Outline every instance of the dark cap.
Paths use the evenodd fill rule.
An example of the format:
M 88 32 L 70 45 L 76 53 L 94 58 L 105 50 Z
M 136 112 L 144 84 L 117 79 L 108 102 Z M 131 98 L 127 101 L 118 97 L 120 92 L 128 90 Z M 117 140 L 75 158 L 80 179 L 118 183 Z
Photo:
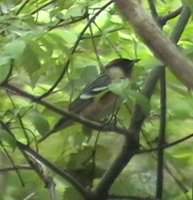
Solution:
M 117 58 L 119 59 L 115 59 L 110 62 L 106 67 L 107 69 L 113 67 L 117 67 L 121 69 L 125 74 L 126 76 L 130 76 L 132 71 L 132 69 L 135 64 L 136 63 L 140 61 L 140 59 L 136 59 L 132 60 L 124 58 Z

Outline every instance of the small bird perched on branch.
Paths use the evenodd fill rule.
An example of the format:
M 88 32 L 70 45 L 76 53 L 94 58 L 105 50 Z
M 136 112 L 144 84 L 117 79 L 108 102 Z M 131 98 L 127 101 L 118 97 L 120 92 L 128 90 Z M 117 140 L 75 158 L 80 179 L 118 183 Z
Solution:
M 118 95 L 108 90 L 109 85 L 114 81 L 121 80 L 125 80 L 123 79 L 129 80 L 131 77 L 132 71 L 134 64 L 138 62 L 140 59 L 131 60 L 123 58 L 119 58 L 112 61 L 105 66 L 104 70 L 100 73 L 99 77 L 90 84 L 85 87 L 80 94 L 69 106 L 69 112 L 76 114 L 83 118 L 96 121 L 104 118 L 114 113 L 119 107 L 123 99 Z M 62 117 L 48 133 L 44 137 L 39 140 L 42 141 L 50 135 L 67 127 L 73 124 L 75 122 L 71 119 L 66 117 Z

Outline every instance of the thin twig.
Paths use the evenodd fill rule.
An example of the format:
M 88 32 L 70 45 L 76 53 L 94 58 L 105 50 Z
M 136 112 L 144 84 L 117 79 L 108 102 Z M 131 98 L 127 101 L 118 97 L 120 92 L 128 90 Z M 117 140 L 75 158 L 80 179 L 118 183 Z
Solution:
M 165 68 L 162 68 L 162 72 L 160 75 L 160 87 L 161 91 L 160 98 L 161 109 L 160 120 L 160 125 L 159 136 L 158 147 L 162 146 L 165 144 L 166 130 L 166 109 L 167 111 L 166 102 L 166 81 Z M 163 196 L 163 192 L 164 170 L 164 149 L 160 149 L 160 147 L 157 153 L 157 171 L 156 190 L 156 199 L 162 200 Z
M 13 167 L 14 168 L 17 175 L 20 181 L 22 187 L 26 186 L 25 185 L 20 173 L 15 164 L 13 160 L 9 154 L 7 150 L 4 146 L 0 140 L 0 145 L 3 149 L 3 150 L 5 153 L 7 157 L 11 163 Z
M 109 44 L 109 45 L 112 49 L 113 50 L 114 50 L 117 55 L 121 58 L 121 56 L 120 52 L 119 52 L 114 44 L 115 43 L 111 41 L 106 35 L 106 33 L 104 34 L 102 29 L 94 22 L 95 25 L 105 38 L 106 40 Z M 117 31 L 119 30 L 121 29 L 117 29 Z
M 153 0 L 148 0 L 149 7 L 152 15 L 154 19 L 155 18 L 156 19 L 158 15 L 155 5 L 155 1 Z
M 173 142 L 171 142 L 167 144 L 165 144 L 161 146 L 153 148 L 147 149 L 139 150 L 138 154 L 148 153 L 158 151 L 160 149 L 165 149 L 170 148 L 184 142 L 185 141 L 193 137 L 193 133 L 189 135 L 179 139 Z
M 19 15 L 20 13 L 28 3 L 29 2 L 31 1 L 29 0 L 25 0 L 18 9 L 15 14 L 15 15 Z
M 56 0 L 52 0 L 52 1 L 46 3 L 36 9 L 29 14 L 32 15 L 33 15 L 38 12 L 42 9 L 55 2 L 56 2 Z
M 177 185 L 181 190 L 186 198 L 186 199 L 191 200 L 193 200 L 189 198 L 188 193 L 187 195 L 188 190 L 184 184 L 181 180 L 181 178 L 178 178 L 176 173 L 173 172 L 171 168 L 170 166 L 169 168 L 169 163 L 164 163 L 164 168 L 169 175 L 170 175 Z M 152 144 L 148 141 L 147 137 L 143 134 L 143 136 L 146 142 L 151 149 L 153 149 L 152 146 Z M 155 154 L 152 155 L 153 159 L 157 161 L 157 156 L 156 158 Z M 192 135 L 193 137 L 193 134 Z
M 64 19 L 66 20 L 61 19 L 56 23 L 53 25 L 48 25 L 48 31 L 50 31 L 56 28 L 62 27 L 76 23 L 81 21 L 85 19 L 86 19 L 88 14 L 86 12 L 81 16 L 79 16 L 74 18 L 70 18 L 70 20 L 66 19 L 68 20 Z
M 79 35 L 75 43 L 72 48 L 70 55 L 71 55 L 66 62 L 63 69 L 60 74 L 60 75 L 53 85 L 52 85 L 49 90 L 39 97 L 41 99 L 46 97 L 50 94 L 52 93 L 52 92 L 57 86 L 61 81 L 63 78 L 68 69 L 70 63 L 71 57 L 75 52 L 84 34 L 91 24 L 92 23 L 94 22 L 96 17 L 105 9 L 113 2 L 112 0 L 110 1 L 103 6 L 101 8 L 99 11 L 95 13 L 91 19 L 90 17 L 90 19 Z
M 15 171 L 15 169 L 20 170 L 33 170 L 30 165 L 15 165 L 15 167 L 10 167 L 0 168 L 0 173 L 8 172 L 13 171 Z
M 99 55 L 97 49 L 95 41 L 93 35 L 94 37 L 92 26 L 92 24 L 90 24 L 89 29 L 91 37 L 91 40 L 94 52 L 96 56 L 96 60 L 97 60 L 100 67 L 101 69 L 103 65 L 102 63 L 101 63 Z M 89 22 L 89 15 L 87 18 Z
M 157 18 L 158 23 L 162 26 L 164 25 L 170 20 L 178 16 L 178 14 L 179 16 L 181 12 L 183 8 L 184 7 L 181 7 L 172 12 L 167 15 L 163 16 Z

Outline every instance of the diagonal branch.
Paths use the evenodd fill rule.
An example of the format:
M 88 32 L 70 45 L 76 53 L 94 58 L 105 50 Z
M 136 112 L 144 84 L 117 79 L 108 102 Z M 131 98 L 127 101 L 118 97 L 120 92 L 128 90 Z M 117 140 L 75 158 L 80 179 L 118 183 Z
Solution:
M 26 1 L 22 2 L 20 6 L 16 12 L 15 15 L 19 15 L 20 13 L 24 8 L 30 1 L 31 0 L 24 0 Z
M 40 173 L 44 173 L 45 170 L 43 169 L 44 167 L 45 166 L 50 169 L 54 172 L 59 176 L 66 180 L 76 188 L 76 189 L 82 196 L 86 200 L 92 200 L 92 194 L 88 191 L 72 176 L 65 170 L 62 170 L 57 167 L 52 163 L 46 159 L 38 153 L 29 147 L 29 146 L 22 143 L 17 140 L 14 135 L 4 122 L 0 120 L 0 123 L 3 129 L 6 130 L 9 135 L 14 141 L 16 146 L 21 152 L 26 159 L 29 164 L 30 164 L 31 168 L 32 169 L 36 171 L 36 172 L 43 181 L 43 178 L 45 183 L 50 183 L 49 176 Z M 19 169 L 17 167 L 14 163 L 4 147 L 4 150 L 6 154 L 10 160 L 18 175 L 19 175 Z M 24 185 L 22 179 L 21 179 L 22 185 L 23 187 Z M 0 141 L 0 145 L 2 146 L 2 144 Z M 38 167 L 34 165 L 39 165 Z M 20 179 L 21 177 L 19 176 Z M 41 167 L 41 171 L 40 169 Z
M 113 132 L 117 133 L 121 135 L 128 135 L 126 136 L 130 137 L 130 135 L 129 131 L 123 128 L 115 126 L 112 124 L 105 124 L 82 118 L 74 114 L 61 109 L 46 101 L 42 99 L 39 99 L 39 97 L 34 96 L 12 85 L 7 83 L 8 84 L 1 85 L 5 88 L 11 91 L 32 101 L 38 103 L 36 104 L 42 105 L 48 109 L 65 117 L 67 117 L 86 126 L 95 130 L 97 130 L 105 132 Z
M 28 146 L 23 144 L 18 141 L 16 142 L 17 146 L 24 155 L 24 156 L 29 154 L 29 155 L 34 157 L 35 158 L 44 165 L 53 171 L 58 175 L 67 180 L 76 188 L 85 199 L 90 199 L 90 193 L 75 179 L 67 172 L 58 168 L 53 164 L 47 160 L 43 157 Z
M 158 58 L 164 62 L 178 79 L 185 85 L 189 88 L 193 88 L 193 65 L 186 56 L 182 54 L 172 42 L 169 38 L 167 38 L 154 21 L 144 10 L 139 1 L 133 0 L 114 0 L 122 15 L 127 19 L 144 42 L 153 52 Z

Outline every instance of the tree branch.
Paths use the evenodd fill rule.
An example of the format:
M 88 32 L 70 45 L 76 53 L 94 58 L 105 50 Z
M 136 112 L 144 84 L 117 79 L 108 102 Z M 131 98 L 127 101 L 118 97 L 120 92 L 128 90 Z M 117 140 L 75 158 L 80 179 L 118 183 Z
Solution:
M 145 118 L 139 106 L 136 106 L 136 108 L 132 118 L 129 130 L 129 133 L 133 135 L 132 138 L 130 135 L 130 138 L 126 138 L 125 142 L 120 152 L 117 156 L 113 163 L 107 171 L 106 171 L 97 187 L 95 188 L 93 192 L 96 197 L 97 195 L 99 199 L 103 197 L 107 196 L 107 192 L 116 179 L 128 163 L 132 158 L 138 151 L 139 145 L 139 143 L 136 137 L 138 138 L 141 128 L 143 122 Z M 160 74 L 160 70 L 163 70 L 159 67 L 153 69 L 148 78 L 146 82 L 142 91 L 143 94 L 148 98 L 150 98 L 154 90 L 154 88 L 159 78 Z
M 55 2 L 56 2 L 56 0 L 52 0 L 49 2 L 47 2 L 36 9 L 29 14 L 32 15 L 33 15 L 40 11 L 42 9 Z
M 165 149 L 170 148 L 179 144 L 193 137 L 193 133 L 189 135 L 179 139 L 175 141 L 171 142 L 167 144 L 165 144 L 161 146 L 149 149 L 144 149 L 139 151 L 138 154 L 146 153 L 155 152 L 153 151 L 158 151 L 160 149 Z
M 160 77 L 160 90 L 161 88 L 160 97 L 161 114 L 160 119 L 160 125 L 159 136 L 158 147 L 162 146 L 165 144 L 166 126 L 166 109 L 167 111 L 166 104 L 166 75 L 165 68 L 163 68 Z M 157 171 L 156 190 L 156 199 L 157 199 L 161 200 L 163 197 L 163 191 L 164 167 L 164 149 L 159 149 L 157 153 Z
M 2 86 L 9 90 L 10 90 L 15 93 L 32 101 L 44 106 L 49 109 L 65 117 L 67 117 L 74 120 L 75 121 L 85 125 L 86 126 L 93 129 L 106 132 L 114 132 L 118 133 L 122 135 L 128 135 L 126 136 L 130 137 L 130 135 L 129 131 L 120 127 L 115 126 L 111 124 L 105 124 L 82 118 L 76 115 L 61 109 L 42 99 L 39 99 L 39 97 L 34 96 L 8 83 Z
M 16 12 L 15 15 L 19 15 L 20 13 L 23 9 L 30 1 L 31 0 L 25 0 L 25 1 L 21 3 L 21 5 Z
M 177 43 L 181 36 L 186 26 L 191 15 L 190 9 L 188 7 L 184 7 L 181 12 L 181 14 L 179 18 L 178 22 L 174 28 L 173 27 L 173 31 L 170 37 L 173 42 L 176 43 Z
M 100 183 L 98 185 L 94 190 L 93 192 L 96 197 L 98 195 L 99 199 L 102 198 L 106 197 L 109 190 L 111 186 L 122 171 L 131 159 L 136 153 L 136 152 L 139 147 L 139 133 L 140 133 L 143 122 L 145 119 L 145 117 L 143 113 L 138 105 L 136 105 L 134 113 L 132 117 L 129 129 L 130 137 L 132 140 L 126 138 L 126 140 L 123 147 L 121 151 L 114 161 L 113 163 L 103 176 Z M 153 69 L 147 79 L 141 92 L 144 96 L 150 99 L 151 96 L 154 90 L 155 86 L 157 82 L 160 77 L 160 74 L 163 66 L 158 66 Z M 118 0 L 120 1 L 115 1 L 117 5 L 121 10 L 122 6 L 124 11 L 125 12 L 121 11 L 127 16 L 126 12 L 130 12 L 130 8 L 126 9 L 129 5 L 125 2 L 129 2 L 127 0 L 123 1 L 124 0 Z M 152 32 L 148 32 L 149 36 L 150 37 L 154 38 L 154 31 L 152 35 Z M 155 26 L 159 33 L 161 31 L 153 21 L 153 26 Z M 131 1 L 134 5 L 135 4 L 139 1 L 135 1 L 131 0 Z M 172 43 L 172 45 L 176 52 L 176 48 Z M 143 26 L 145 25 L 139 23 L 139 26 Z M 135 14 L 131 16 L 130 17 L 134 18 Z M 190 18 L 188 17 L 185 19 L 187 20 Z M 187 23 L 184 23 L 184 28 L 186 24 Z M 152 22 L 152 19 L 150 19 L 150 22 Z M 140 11 L 138 14 L 140 15 Z M 149 18 L 147 19 L 145 20 L 149 20 Z M 163 35 L 163 33 L 160 34 Z M 132 8 L 131 11 L 132 13 Z
M 156 9 L 154 0 L 148 0 L 149 7 L 151 12 L 151 15 L 154 16 L 152 17 L 156 19 L 158 16 L 157 10 Z
M 29 154 L 31 156 L 32 156 L 44 165 L 53 171 L 58 175 L 67 180 L 76 188 L 85 199 L 91 199 L 91 195 L 90 195 L 89 191 L 85 190 L 85 188 L 75 179 L 67 172 L 63 170 L 63 171 L 58 168 L 53 164 L 47 160 L 39 154 L 33 150 L 28 146 L 23 144 L 18 141 L 16 142 L 17 146 L 21 151 L 24 155 L 25 157 Z
M 136 32 L 157 57 L 164 62 L 180 81 L 189 88 L 193 88 L 193 64 L 189 61 L 187 57 L 181 53 L 171 41 L 171 40 L 167 38 L 154 21 L 144 10 L 138 1 L 134 0 L 114 0 L 122 15 L 128 20 L 135 30 Z
M 178 16 L 178 14 L 179 16 L 182 11 L 183 7 L 181 7 L 176 10 L 172 12 L 167 15 L 159 17 L 158 18 L 157 20 L 160 25 L 162 26 L 166 24 L 167 22 L 168 21 Z

